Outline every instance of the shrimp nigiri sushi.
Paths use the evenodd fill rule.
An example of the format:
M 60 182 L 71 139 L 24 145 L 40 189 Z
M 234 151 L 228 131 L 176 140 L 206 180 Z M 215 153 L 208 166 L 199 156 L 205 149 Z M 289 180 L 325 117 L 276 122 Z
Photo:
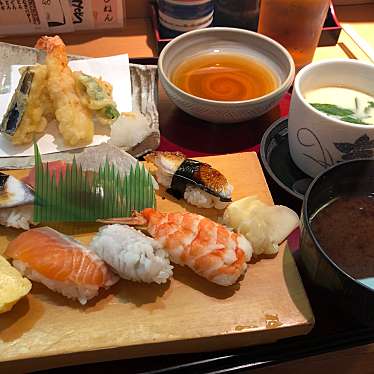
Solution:
M 208 164 L 188 158 L 183 154 L 179 152 L 152 152 L 143 158 L 157 169 L 155 175 L 158 182 L 169 190 L 167 191 L 178 198 L 184 198 L 189 204 L 204 208 L 209 208 L 224 209 L 231 201 L 233 186 L 229 183 L 224 175 L 212 167 Z
M 32 229 L 21 234 L 17 238 L 10 242 L 5 252 L 5 256 L 10 257 L 13 261 L 13 266 L 17 268 L 20 272 L 28 278 L 43 284 L 50 289 L 72 299 L 77 299 L 83 306 L 89 300 L 96 296 L 100 288 L 107 288 L 117 282 L 119 278 L 113 274 L 107 265 L 93 252 L 74 239 L 48 227 L 41 227 Z
M 172 262 L 191 268 L 196 273 L 212 282 L 224 286 L 233 285 L 247 270 L 247 264 L 250 260 L 252 255 L 252 248 L 250 243 L 245 237 L 230 230 L 224 226 L 198 214 L 177 212 L 173 213 L 167 213 L 159 212 L 151 208 L 146 208 L 140 213 L 135 213 L 135 217 L 125 218 L 115 218 L 108 220 L 99 220 L 105 223 L 116 223 L 144 225 L 149 233 L 168 253 Z

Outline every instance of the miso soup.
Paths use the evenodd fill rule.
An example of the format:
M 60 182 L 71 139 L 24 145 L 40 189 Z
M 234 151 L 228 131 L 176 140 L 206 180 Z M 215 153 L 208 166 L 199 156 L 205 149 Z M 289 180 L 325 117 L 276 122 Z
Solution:
M 374 276 L 374 196 L 344 196 L 336 199 L 321 209 L 312 217 L 311 222 L 312 230 L 321 247 L 332 260 L 343 270 L 357 280 Z

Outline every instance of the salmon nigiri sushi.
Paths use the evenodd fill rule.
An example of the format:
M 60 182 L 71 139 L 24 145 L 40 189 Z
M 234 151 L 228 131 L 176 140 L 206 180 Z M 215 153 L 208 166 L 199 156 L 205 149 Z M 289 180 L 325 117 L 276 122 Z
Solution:
M 33 228 L 21 234 L 17 238 L 10 242 L 4 254 L 13 260 L 13 266 L 17 268 L 20 272 L 28 278 L 43 284 L 50 289 L 72 299 L 77 299 L 82 304 L 86 304 L 88 300 L 96 296 L 100 288 L 107 288 L 116 283 L 119 279 L 98 256 L 76 240 L 49 227 Z

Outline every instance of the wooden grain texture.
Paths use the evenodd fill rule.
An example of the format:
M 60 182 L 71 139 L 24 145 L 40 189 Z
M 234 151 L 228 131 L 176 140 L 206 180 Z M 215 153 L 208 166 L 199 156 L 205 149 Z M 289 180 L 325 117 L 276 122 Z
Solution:
M 279 254 L 274 259 L 263 259 L 251 264 L 245 277 L 236 285 L 226 288 L 215 285 L 196 275 L 190 270 L 176 266 L 173 279 L 164 286 L 139 284 L 127 281 L 122 281 L 83 307 L 48 290 L 44 286 L 34 283 L 31 294 L 19 302 L 11 312 L 0 316 L 0 369 L 14 365 L 11 361 L 25 359 L 12 367 L 43 368 L 85 362 L 183 352 L 209 351 L 226 348 L 273 342 L 281 338 L 308 333 L 314 325 L 314 318 L 292 256 L 283 243 Z M 234 200 L 254 193 L 265 202 L 272 202 L 256 153 L 241 153 L 203 158 L 225 174 L 234 186 Z M 187 209 L 217 219 L 221 213 L 213 209 L 207 210 L 188 207 L 184 204 L 171 198 L 162 189 L 158 194 L 158 210 L 181 211 Z M 19 231 L 1 228 L 0 248 L 5 248 L 7 242 L 16 235 Z M 93 234 L 83 233 L 76 237 L 87 243 Z

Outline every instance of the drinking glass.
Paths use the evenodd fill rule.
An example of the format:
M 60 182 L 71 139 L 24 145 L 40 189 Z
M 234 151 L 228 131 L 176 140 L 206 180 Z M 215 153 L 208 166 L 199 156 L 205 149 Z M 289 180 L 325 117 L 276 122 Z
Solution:
M 315 50 L 318 44 L 323 25 L 328 9 L 330 2 L 329 0 L 261 0 L 258 32 L 272 38 L 280 43 L 289 51 L 293 58 L 296 66 L 297 71 L 312 61 Z

